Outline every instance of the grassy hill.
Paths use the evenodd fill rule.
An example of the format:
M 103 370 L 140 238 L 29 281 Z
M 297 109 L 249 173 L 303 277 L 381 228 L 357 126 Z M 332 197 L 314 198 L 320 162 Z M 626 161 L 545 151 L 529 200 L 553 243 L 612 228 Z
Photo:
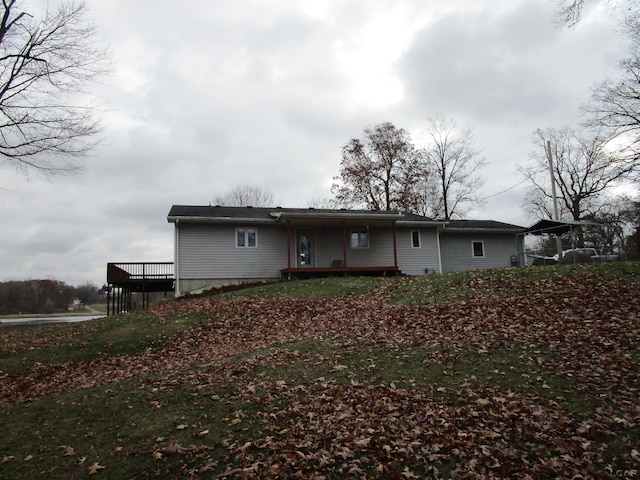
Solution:
M 0 438 L 0 478 L 326 478 L 604 478 L 637 476 L 640 463 L 640 263 L 524 268 L 400 278 L 335 278 L 287 282 L 216 295 L 205 295 L 165 302 L 147 311 L 83 323 L 0 330 L 0 411 L 3 434 Z

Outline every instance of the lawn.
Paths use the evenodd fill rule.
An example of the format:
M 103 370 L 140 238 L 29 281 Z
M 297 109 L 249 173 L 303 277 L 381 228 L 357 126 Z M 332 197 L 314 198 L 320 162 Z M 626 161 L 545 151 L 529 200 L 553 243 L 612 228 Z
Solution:
M 0 440 L 0 478 L 24 479 L 41 478 L 275 478 L 637 478 L 640 460 L 640 264 L 634 263 L 508 269 L 400 278 L 333 278 L 287 282 L 164 302 L 146 311 L 81 323 L 0 330 L 0 410 L 3 434 Z

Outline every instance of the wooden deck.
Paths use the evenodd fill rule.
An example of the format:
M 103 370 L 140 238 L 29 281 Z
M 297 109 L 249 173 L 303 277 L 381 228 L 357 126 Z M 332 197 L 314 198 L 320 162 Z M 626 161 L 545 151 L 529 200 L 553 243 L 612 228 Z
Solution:
M 137 262 L 123 262 L 119 263 L 107 263 L 107 283 L 115 286 L 127 288 L 133 291 L 163 291 L 172 290 L 174 281 L 173 262 L 157 262 L 153 263 Z
M 399 268 L 394 266 L 373 266 L 371 267 L 299 267 L 285 268 L 280 270 L 282 276 L 289 279 L 298 278 L 315 278 L 333 276 L 392 276 L 401 275 Z
M 174 262 L 120 262 L 107 264 L 107 282 L 109 289 L 107 307 L 107 315 L 129 311 L 135 306 L 132 300 L 132 293 L 138 293 L 142 294 L 142 308 L 149 305 L 149 292 L 169 292 L 174 290 Z

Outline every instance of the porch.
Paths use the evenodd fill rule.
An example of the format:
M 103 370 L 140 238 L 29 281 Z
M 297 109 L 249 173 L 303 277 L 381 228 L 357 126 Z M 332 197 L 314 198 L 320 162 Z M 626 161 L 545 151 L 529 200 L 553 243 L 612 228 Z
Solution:
M 133 294 L 140 294 L 142 302 L 142 308 L 148 307 L 150 302 L 150 292 L 164 292 L 166 298 L 168 292 L 174 292 L 174 262 L 125 262 L 115 263 L 107 263 L 107 283 L 108 287 L 107 298 L 107 316 L 134 310 L 136 305 L 133 299 Z
M 340 212 L 328 215 L 315 212 L 311 208 L 310 211 L 279 214 L 278 220 L 286 225 L 287 267 L 280 270 L 281 277 L 287 279 L 353 275 L 366 276 L 393 276 L 401 274 L 398 264 L 396 223 L 399 214 L 390 212 L 381 213 L 362 212 L 355 215 L 350 215 L 347 221 Z

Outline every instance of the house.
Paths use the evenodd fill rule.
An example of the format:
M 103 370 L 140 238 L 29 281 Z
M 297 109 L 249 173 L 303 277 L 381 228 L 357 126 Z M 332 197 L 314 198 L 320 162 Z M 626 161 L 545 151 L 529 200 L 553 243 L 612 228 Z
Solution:
M 175 252 L 175 296 L 216 286 L 304 276 L 338 274 L 388 274 L 422 275 L 426 273 L 512 266 L 522 251 L 522 236 L 518 236 L 524 229 L 518 226 L 492 221 L 442 221 L 406 212 L 334 209 L 269 208 L 173 205 L 168 215 L 168 221 L 174 224 Z

